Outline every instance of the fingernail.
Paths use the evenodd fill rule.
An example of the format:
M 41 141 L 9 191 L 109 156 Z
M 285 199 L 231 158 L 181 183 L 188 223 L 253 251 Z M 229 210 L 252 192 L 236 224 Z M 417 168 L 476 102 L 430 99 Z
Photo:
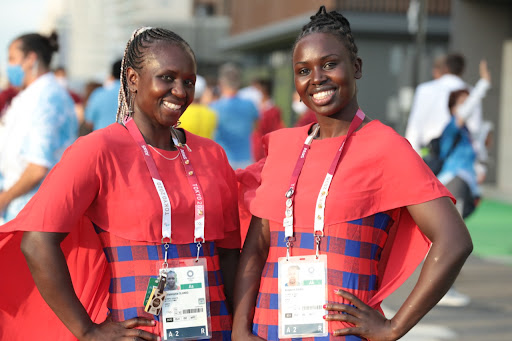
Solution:
M 339 290 L 340 289 L 335 289 L 333 290 L 335 294 L 338 294 Z
M 157 321 L 153 320 L 151 321 L 152 325 L 156 325 L 156 322 Z
M 323 309 L 327 309 L 327 304 L 324 304 L 323 307 Z
M 324 320 L 327 319 L 327 315 L 324 315 L 323 318 Z

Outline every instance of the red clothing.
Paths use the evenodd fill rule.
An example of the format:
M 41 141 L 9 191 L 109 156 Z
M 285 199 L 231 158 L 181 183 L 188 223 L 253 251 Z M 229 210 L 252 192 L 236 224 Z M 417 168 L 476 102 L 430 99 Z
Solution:
M 106 315 L 105 305 L 109 281 L 108 266 L 97 235 L 91 227 L 91 222 L 114 236 L 138 242 L 157 243 L 161 242 L 162 206 L 140 149 L 125 128 L 119 124 L 113 124 L 108 127 L 81 138 L 66 151 L 60 161 L 46 178 L 38 192 L 14 220 L 2 226 L 3 231 L 26 231 L 71 232 L 65 241 L 69 251 L 68 264 L 74 282 L 75 290 L 94 320 L 103 321 Z M 227 248 L 240 248 L 240 240 L 237 203 L 237 192 L 235 176 L 221 147 L 212 141 L 186 132 L 187 144 L 192 150 L 188 156 L 201 185 L 205 201 L 205 237 L 207 241 L 217 241 L 215 245 Z M 193 242 L 194 224 L 194 194 L 187 180 L 179 158 L 169 161 L 150 149 L 168 193 L 172 209 L 172 244 L 188 244 Z M 19 250 L 14 244 L 20 240 L 19 234 L 0 234 L 0 270 L 4 273 L 13 273 L 13 278 L 27 284 L 24 288 L 34 299 L 31 303 L 19 298 L 6 301 L 2 298 L 0 305 L 0 326 L 6 326 L 4 319 L 8 321 L 22 310 L 32 311 L 40 308 L 48 310 L 34 286 L 25 263 Z M 39 335 L 51 335 L 70 334 L 50 310 L 48 315 L 54 318 L 39 331 Z M 14 292 L 14 281 L 0 281 L 0 292 Z M 34 328 L 24 328 L 26 335 L 18 329 L 17 339 L 24 340 L 34 336 Z M 82 290 L 91 286 L 98 288 L 88 296 L 81 294 Z M 159 150 L 167 159 L 176 156 L 177 152 Z M 18 314 L 16 325 L 20 326 L 28 320 L 21 321 Z M 14 332 L 10 328 L 5 333 Z M 154 260 L 152 266 L 156 269 Z M 9 263 L 2 261 L 8 259 Z
M 265 155 L 264 151 L 264 147 L 262 141 L 263 136 L 273 131 L 280 129 L 284 127 L 281 117 L 281 110 L 277 106 L 273 105 L 269 105 L 261 111 L 260 115 L 260 119 L 258 129 L 255 130 L 252 135 L 252 143 L 253 157 L 255 161 L 262 159 Z
M 0 117 L 2 117 L 5 112 L 10 104 L 13 98 L 18 94 L 19 90 L 13 86 L 9 86 L 9 87 L 0 92 Z
M 75 104 L 81 104 L 83 101 L 80 95 L 69 89 L 67 89 L 69 94 L 70 95 L 72 99 Z
M 301 115 L 295 124 L 295 127 L 299 127 L 312 124 L 313 123 L 318 123 L 315 112 L 309 109 L 305 112 L 305 113 Z
M 369 305 L 378 309 L 382 300 L 402 284 L 424 258 L 431 244 L 418 228 L 407 211 L 406 206 L 421 203 L 450 194 L 436 178 L 406 141 L 390 128 L 377 121 L 372 121 L 351 136 L 347 143 L 330 188 L 325 211 L 325 235 L 321 244 L 328 258 L 329 301 L 339 301 L 330 289 L 347 288 Z M 298 128 L 286 129 L 267 135 L 268 154 L 260 175 L 257 171 L 262 165 L 255 165 L 239 176 L 240 186 L 247 206 L 252 214 L 270 221 L 271 238 L 269 255 L 261 281 L 259 299 L 254 318 L 255 327 L 253 331 L 264 338 L 273 339 L 277 330 L 277 309 L 273 309 L 271 300 L 267 305 L 265 294 L 277 294 L 277 284 L 271 270 L 278 257 L 285 256 L 283 219 L 285 215 L 285 193 L 289 187 L 291 175 L 311 125 Z M 294 230 L 301 240 L 297 240 L 293 249 L 294 255 L 314 254 L 312 236 L 317 195 L 334 156 L 344 136 L 329 139 L 313 140 L 298 182 L 294 202 Z M 355 287 L 346 286 L 342 275 L 335 277 L 334 273 L 350 272 L 350 268 L 358 275 L 375 276 L 376 288 L 364 280 Z M 368 248 L 359 248 L 356 254 L 346 254 L 350 243 L 364 243 Z M 376 224 L 376 218 L 389 216 L 389 224 Z M 371 259 L 365 256 L 362 250 L 374 250 Z M 330 331 L 342 327 L 337 323 L 329 323 Z M 371 231 L 384 230 L 386 234 L 374 235 Z M 335 249 L 338 240 L 345 246 Z M 365 231 L 370 231 L 365 235 L 357 235 Z

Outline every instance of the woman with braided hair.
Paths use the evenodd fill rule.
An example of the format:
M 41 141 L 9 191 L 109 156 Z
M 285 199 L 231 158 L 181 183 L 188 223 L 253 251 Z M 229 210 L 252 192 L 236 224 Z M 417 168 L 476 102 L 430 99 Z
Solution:
M 305 105 L 316 113 L 318 124 L 276 131 L 266 136 L 268 151 L 266 159 L 239 176 L 246 204 L 253 216 L 241 256 L 236 280 L 233 340 L 311 340 L 396 340 L 403 336 L 433 307 L 450 287 L 472 249 L 470 236 L 447 191 L 412 149 L 409 143 L 390 128 L 366 116 L 358 105 L 356 80 L 362 77 L 362 63 L 347 19 L 338 12 L 327 12 L 323 5 L 304 28 L 293 46 L 293 66 L 296 89 Z M 387 319 L 380 308 L 381 302 L 409 276 L 425 258 L 418 282 L 394 317 Z M 287 269 L 296 265 L 300 268 L 298 285 L 291 287 L 285 284 Z
M 234 275 L 240 248 L 236 179 L 222 148 L 213 141 L 189 133 L 177 127 L 179 118 L 193 99 L 196 74 L 195 56 L 189 45 L 175 33 L 165 29 L 144 27 L 135 31 L 127 45 L 121 67 L 121 84 L 117 122 L 81 138 L 67 150 L 33 199 L 15 220 L 5 226 L 5 231 L 25 231 L 20 245 L 37 288 L 53 313 L 39 304 L 37 314 L 48 312 L 50 327 L 42 326 L 44 339 L 115 340 L 150 340 L 210 337 L 214 340 L 231 340 L 231 303 Z M 11 327 L 2 331 L 2 339 L 21 340 L 38 334 L 20 331 L 21 319 L 30 317 L 35 319 L 31 309 L 21 303 L 24 317 L 0 313 L 0 319 L 13 323 L 18 331 L 12 332 Z M 171 291 L 164 288 L 168 277 L 171 283 L 178 273 L 182 287 Z M 2 298 L 2 305 L 12 312 L 21 299 Z M 15 274 L 28 272 L 25 265 L 19 262 Z M 32 303 L 40 303 L 42 299 L 31 293 Z M 20 240 L 15 232 L 10 239 Z M 67 329 L 57 322 L 54 313 Z

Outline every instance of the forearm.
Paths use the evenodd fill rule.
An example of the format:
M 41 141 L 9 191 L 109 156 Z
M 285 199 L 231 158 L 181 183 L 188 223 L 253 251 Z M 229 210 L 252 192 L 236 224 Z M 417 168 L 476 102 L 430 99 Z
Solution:
M 464 102 L 460 107 L 456 114 L 459 121 L 465 122 L 470 116 L 476 112 L 476 108 L 480 105 L 482 100 L 485 96 L 487 92 L 490 87 L 490 82 L 485 79 L 480 79 L 477 83 L 475 87 L 470 93 L 470 94 Z
M 422 230 L 432 242 L 432 246 L 425 260 L 417 283 L 412 291 L 391 321 L 394 330 L 399 337 L 403 336 L 425 315 L 432 309 L 448 290 L 455 280 L 463 265 L 473 248 L 470 236 L 465 225 L 453 204 L 446 198 L 438 198 L 426 204 L 416 205 L 427 207 L 420 213 L 417 208 L 409 211 Z M 437 212 L 435 216 L 431 214 Z
M 38 165 L 31 163 L 29 163 L 22 174 L 19 180 L 11 187 L 7 189 L 4 193 L 6 196 L 8 202 L 9 202 L 27 193 L 37 186 L 44 178 L 48 172 L 48 168 L 43 166 Z
M 223 276 L 223 280 L 224 290 L 229 311 L 233 313 L 233 298 L 234 294 L 235 280 L 236 272 L 240 255 L 240 249 L 228 249 L 219 247 L 218 250 L 220 267 Z
M 37 287 L 41 295 L 46 302 L 68 329 L 79 339 L 86 334 L 93 324 L 87 312 L 79 300 L 75 293 L 65 258 L 60 247 L 60 241 L 64 239 L 65 234 L 59 233 L 31 232 L 25 232 L 22 243 L 22 250 Z
M 261 275 L 268 255 L 268 248 L 267 237 L 254 232 L 254 221 L 257 220 L 261 223 L 261 219 L 257 218 L 253 218 L 249 232 L 241 256 L 236 277 L 236 284 L 234 298 L 234 308 L 235 310 L 233 328 L 233 336 L 239 340 L 243 340 L 244 335 L 250 334 L 251 332 L 255 307 L 260 284 Z

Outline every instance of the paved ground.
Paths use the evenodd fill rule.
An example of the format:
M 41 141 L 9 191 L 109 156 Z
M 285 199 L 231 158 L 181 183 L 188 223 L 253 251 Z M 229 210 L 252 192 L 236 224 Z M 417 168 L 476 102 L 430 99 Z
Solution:
M 512 341 L 512 265 L 496 261 L 485 260 L 475 256 L 470 256 L 456 282 L 456 289 L 471 297 L 472 301 L 468 306 L 461 308 L 437 306 L 412 330 L 401 340 L 412 341 L 442 341 L 446 340 L 461 341 Z M 388 317 L 396 312 L 416 281 L 418 274 L 418 270 L 414 275 L 399 289 L 384 302 Z
M 512 341 L 512 217 L 512 193 L 505 193 L 491 187 L 484 187 L 484 202 L 467 221 L 472 236 L 475 249 L 462 270 L 455 284 L 457 290 L 471 297 L 471 303 L 463 308 L 437 306 L 414 328 L 400 340 L 411 341 Z M 419 274 L 418 269 L 412 277 L 400 288 L 384 302 L 385 313 L 389 318 L 398 310 L 401 304 L 412 288 Z

